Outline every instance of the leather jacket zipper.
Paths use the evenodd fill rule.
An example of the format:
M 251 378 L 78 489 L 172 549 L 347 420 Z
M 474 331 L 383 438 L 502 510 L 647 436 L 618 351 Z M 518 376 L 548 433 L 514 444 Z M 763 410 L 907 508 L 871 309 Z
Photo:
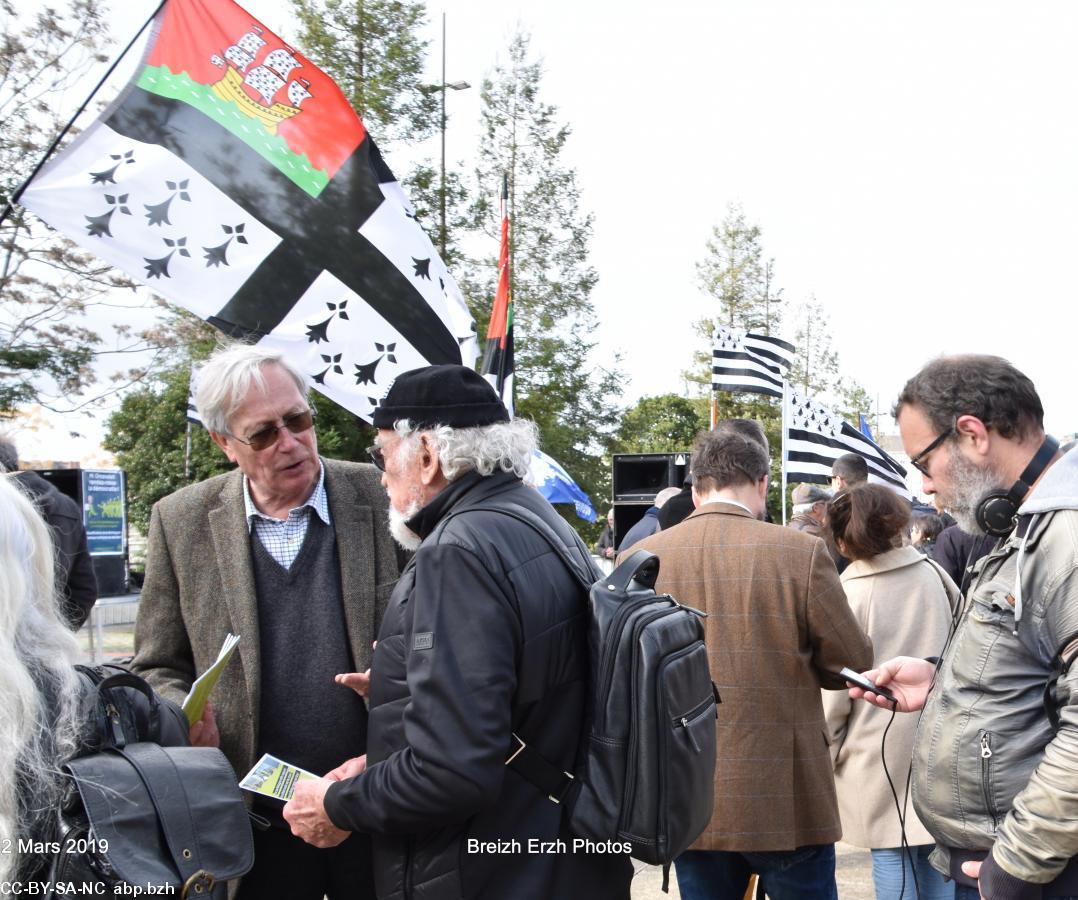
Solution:
M 981 771 L 983 793 L 987 812 L 992 822 L 993 832 L 998 828 L 998 817 L 992 799 L 990 785 L 991 761 L 993 754 L 990 740 L 991 736 L 989 732 L 983 732 L 980 741 Z

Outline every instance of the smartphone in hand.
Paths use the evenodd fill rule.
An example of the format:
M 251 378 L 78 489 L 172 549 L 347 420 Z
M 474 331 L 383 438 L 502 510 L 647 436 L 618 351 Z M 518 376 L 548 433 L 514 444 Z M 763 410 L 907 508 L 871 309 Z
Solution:
M 849 683 L 858 687 L 866 691 L 870 691 L 892 702 L 897 702 L 897 698 L 886 688 L 880 687 L 864 676 L 846 667 L 844 667 L 838 674 Z

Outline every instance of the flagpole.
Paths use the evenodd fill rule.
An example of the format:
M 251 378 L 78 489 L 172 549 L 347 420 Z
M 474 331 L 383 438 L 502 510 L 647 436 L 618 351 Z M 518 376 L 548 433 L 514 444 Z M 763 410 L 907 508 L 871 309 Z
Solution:
M 507 318 L 505 332 L 503 336 L 504 345 L 500 354 L 497 378 L 497 386 L 498 394 L 504 398 L 505 370 L 507 361 L 510 323 L 508 316 L 508 310 L 512 303 L 512 294 L 509 290 L 507 297 Z M 508 174 L 503 172 L 503 187 L 501 197 L 501 212 L 502 223 L 506 222 L 506 217 L 508 213 Z M 505 265 L 509 268 L 509 255 L 507 246 L 506 261 Z M 513 399 L 510 395 L 508 406 L 512 405 Z M 506 241 L 508 245 L 508 226 L 506 232 Z M 509 285 L 509 280 L 507 276 L 507 292 Z M 499 271 L 499 282 L 502 274 Z M 510 277 L 513 271 L 509 269 Z
M 30 175 L 11 196 L 0 216 L 0 226 L 4 223 L 27 187 L 40 171 L 91 101 L 130 50 L 146 28 L 150 25 L 168 0 L 162 0 L 159 4 L 147 20 L 146 20 L 89 94 L 74 115 L 67 123 L 40 159 Z
M 788 457 L 787 434 L 788 383 L 784 377 L 783 385 L 781 424 L 781 475 L 780 479 L 781 487 L 781 509 L 783 526 L 787 524 L 787 469 Z
M 186 422 L 185 448 L 184 453 L 184 480 L 190 482 L 190 463 L 192 444 L 191 423 L 189 419 Z

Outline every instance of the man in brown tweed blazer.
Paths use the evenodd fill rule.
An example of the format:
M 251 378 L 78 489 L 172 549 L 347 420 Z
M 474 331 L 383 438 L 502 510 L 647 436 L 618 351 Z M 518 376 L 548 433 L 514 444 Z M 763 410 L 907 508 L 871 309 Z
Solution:
M 237 470 L 175 492 L 154 506 L 149 530 L 146 575 L 136 626 L 134 668 L 166 697 L 181 702 L 195 678 L 213 663 L 228 632 L 242 636 L 236 655 L 225 668 L 203 720 L 191 726 L 192 743 L 221 746 L 240 778 L 264 752 L 319 774 L 366 750 L 367 709 L 357 693 L 334 680 L 336 675 L 367 670 L 384 606 L 398 577 L 399 558 L 386 524 L 387 500 L 374 466 L 319 458 L 304 376 L 271 351 L 241 344 L 216 354 L 200 371 L 197 404 L 204 423 Z M 255 833 L 255 866 L 242 881 L 241 898 L 305 900 L 374 898 L 368 838 L 357 834 L 333 850 L 317 850 L 291 835 L 281 816 L 281 802 L 258 798 L 254 811 L 269 820 L 270 828 Z
M 757 872 L 770 900 L 836 899 L 834 845 L 841 831 L 820 688 L 842 689 L 847 686 L 836 673 L 844 666 L 855 668 L 873 658 L 871 644 L 849 609 L 835 566 L 822 539 L 763 522 L 769 466 L 766 438 L 757 424 L 734 419 L 699 437 L 691 462 L 695 512 L 678 525 L 647 538 L 634 547 L 660 556 L 659 590 L 709 614 L 704 624 L 712 677 L 720 690 L 714 815 L 705 833 L 675 863 L 681 896 L 687 900 L 741 900 L 752 872 Z

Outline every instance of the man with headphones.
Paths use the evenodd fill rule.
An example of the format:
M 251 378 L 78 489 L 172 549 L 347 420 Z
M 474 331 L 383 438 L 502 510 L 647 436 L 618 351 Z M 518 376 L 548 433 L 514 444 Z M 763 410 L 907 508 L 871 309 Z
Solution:
M 1044 433 L 1042 404 L 1030 379 L 999 357 L 968 355 L 934 359 L 905 385 L 894 410 L 911 464 L 923 474 L 925 493 L 938 494 L 964 530 L 998 537 L 998 546 L 975 564 L 967 600 L 937 663 L 903 656 L 888 661 L 866 675 L 895 694 L 899 711 L 923 710 L 913 762 L 913 798 L 917 814 L 938 842 L 932 864 L 957 882 L 956 900 L 1078 897 L 1078 666 L 1069 666 L 1078 646 L 1078 454 L 1060 454 L 1056 440 Z M 849 693 L 891 710 L 891 700 L 853 687 Z

